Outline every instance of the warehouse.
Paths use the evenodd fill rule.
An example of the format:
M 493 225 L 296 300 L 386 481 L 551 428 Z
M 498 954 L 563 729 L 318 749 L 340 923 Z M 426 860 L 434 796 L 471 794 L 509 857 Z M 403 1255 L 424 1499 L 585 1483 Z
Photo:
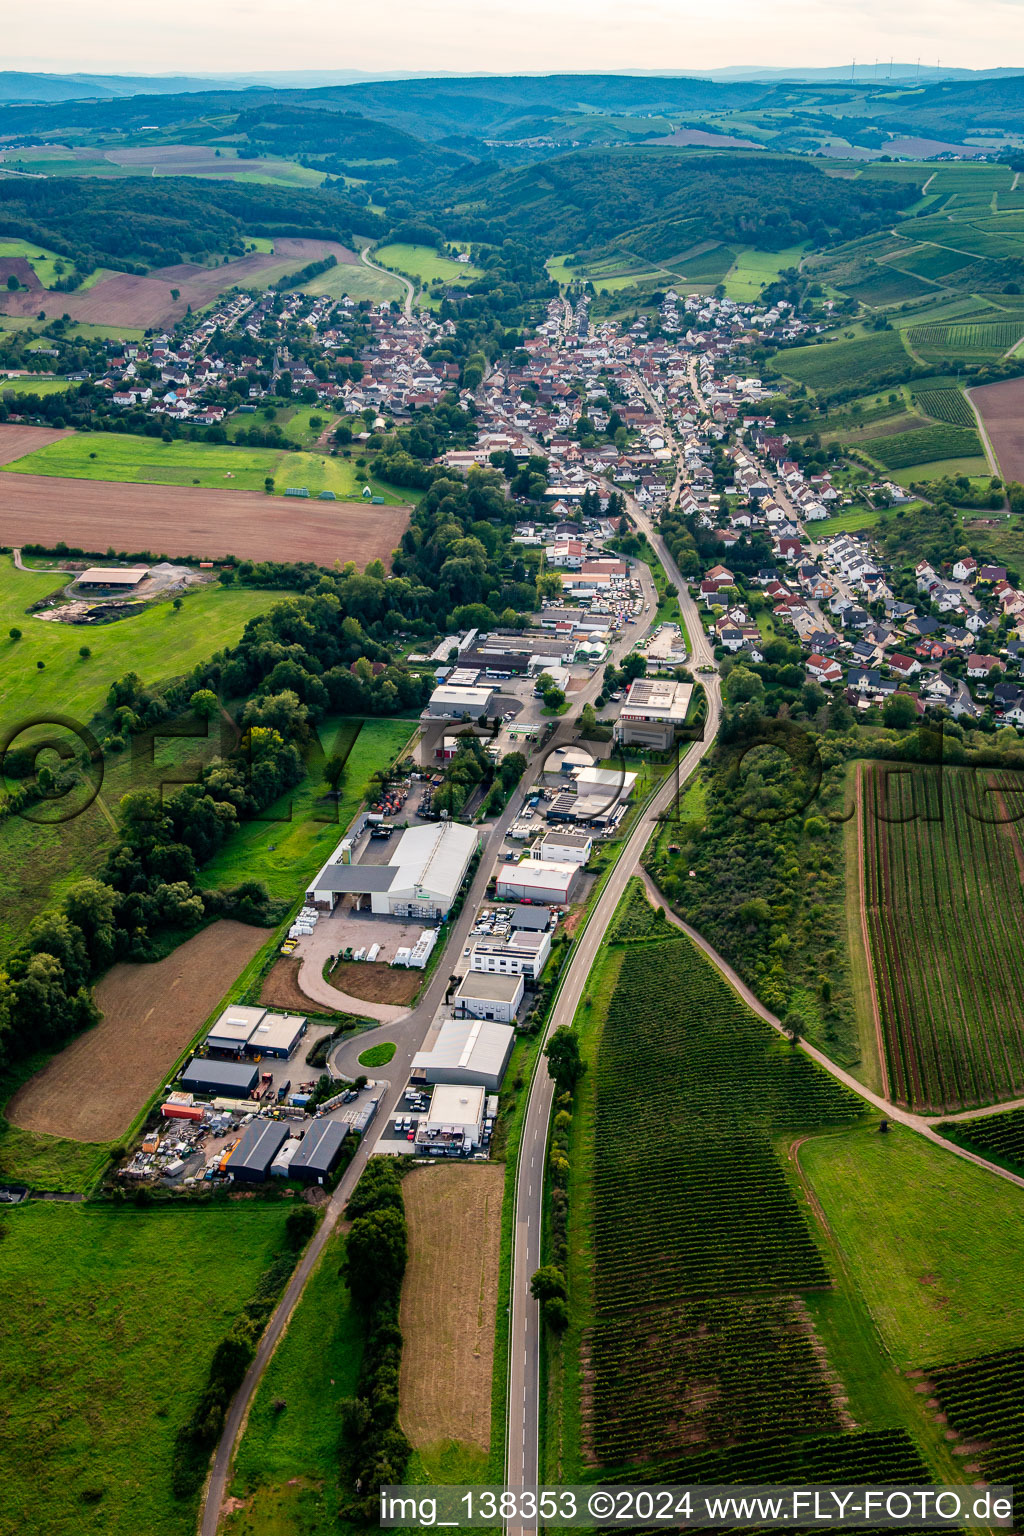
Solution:
M 542 862 L 550 862 L 585 865 L 589 859 L 593 848 L 593 837 L 587 833 L 553 830 L 547 833 L 538 845 L 537 854 Z
M 141 565 L 126 568 L 91 567 L 82 572 L 76 579 L 76 585 L 83 589 L 106 589 L 129 590 L 137 586 L 149 573 L 149 567 Z
M 435 1087 L 428 1116 L 421 1119 L 417 1125 L 415 1145 L 417 1153 L 435 1156 L 468 1156 L 482 1143 L 487 1094 L 483 1087 L 446 1083 Z
M 257 1083 L 259 1076 L 257 1067 L 249 1063 L 218 1061 L 207 1058 L 194 1057 L 179 1078 L 183 1088 L 194 1093 L 218 1096 L 231 1099 L 246 1099 Z
M 206 1047 L 209 1052 L 237 1058 L 242 1055 L 254 1031 L 266 1013 L 266 1008 L 238 1005 L 230 1005 L 220 1016 L 206 1037 Z
M 499 1088 L 514 1043 L 514 1030 L 507 1025 L 490 1021 L 448 1018 L 443 1021 L 438 1035 L 431 1048 L 416 1054 L 412 1062 L 412 1076 L 427 1083 L 469 1084 L 495 1091 Z
M 341 855 L 338 849 L 306 892 L 307 901 L 321 910 L 331 911 L 342 896 L 349 894 L 357 897 L 356 906 L 367 905 L 376 914 L 443 922 L 452 907 L 480 844 L 475 829 L 450 821 L 415 827 L 404 831 L 386 866 L 333 863 Z
M 685 725 L 693 691 L 693 684 L 639 677 L 631 683 L 615 727 L 616 740 L 626 744 L 634 744 L 662 751 L 671 747 L 676 732 Z
M 540 902 L 564 905 L 568 904 L 578 883 L 581 870 L 577 863 L 555 862 L 528 858 L 515 865 L 507 865 L 500 868 L 497 875 L 496 896 L 498 900 L 511 900 L 521 902 Z
M 303 1016 L 265 1012 L 249 1038 L 246 1049 L 248 1054 L 257 1058 L 289 1059 L 306 1031 L 307 1021 Z
M 281 1121 L 254 1119 L 244 1130 L 226 1165 L 226 1170 L 237 1180 L 252 1182 L 264 1182 L 269 1176 L 270 1169 L 284 1143 L 289 1137 L 289 1126 Z
M 465 716 L 474 719 L 486 713 L 496 690 L 492 684 L 479 684 L 471 687 L 461 687 L 442 685 L 434 690 L 427 705 L 426 714 L 434 718 L 461 718 Z
M 511 924 L 512 929 L 535 932 L 543 932 L 549 930 L 552 925 L 552 916 L 551 909 L 545 906 L 532 905 L 528 907 L 518 906 L 512 909 Z
M 524 996 L 525 980 L 522 974 L 485 973 L 470 971 L 463 979 L 453 996 L 453 1006 L 457 1014 L 467 1014 L 475 1019 L 509 1024 L 515 1019 L 516 1011 Z
M 480 938 L 473 944 L 470 955 L 470 971 L 523 976 L 534 982 L 540 977 L 551 951 L 551 935 L 547 932 L 529 932 L 514 930 L 507 939 Z
M 291 1161 L 289 1172 L 290 1177 L 309 1184 L 323 1184 L 338 1165 L 349 1127 L 346 1123 L 323 1118 L 314 1122 L 306 1134 Z

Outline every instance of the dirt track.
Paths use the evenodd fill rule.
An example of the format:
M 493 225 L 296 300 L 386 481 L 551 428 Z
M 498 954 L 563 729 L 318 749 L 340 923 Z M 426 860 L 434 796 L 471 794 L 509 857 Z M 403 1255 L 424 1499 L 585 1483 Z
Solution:
M 117 963 L 95 987 L 95 999 L 103 1015 L 101 1023 L 72 1042 L 17 1092 L 5 1110 L 6 1118 L 21 1129 L 88 1142 L 108 1142 L 123 1134 L 233 981 L 269 936 L 267 930 L 223 919 L 188 940 L 164 960 L 151 965 Z
M 408 523 L 409 507 L 369 506 L 362 502 L 320 503 L 242 491 L 95 481 L 9 474 L 0 483 L 0 543 L 35 542 L 51 546 L 60 540 L 92 553 L 114 550 L 215 559 L 231 554 L 260 561 L 310 561 L 326 566 L 353 560 L 361 569 L 378 557 L 387 565 Z M 42 446 L 45 429 L 17 428 L 8 430 L 40 434 L 16 450 L 5 448 L 13 459 Z M 47 441 L 64 434 L 49 432 Z
M 277 238 L 274 253 L 254 253 L 217 267 L 183 264 L 156 269 L 144 276 L 116 273 L 81 293 L 0 293 L 0 311 L 13 315 L 33 317 L 43 308 L 52 317 L 63 313 L 80 322 L 134 328 L 167 327 L 184 316 L 189 305 L 196 312 L 231 287 L 264 287 L 263 274 L 293 264 L 298 268 L 333 253 L 340 264 L 354 265 L 359 259 L 354 252 L 336 242 L 316 239 Z M 172 289 L 178 292 L 177 301 L 171 298 Z
M 996 456 L 1002 478 L 1007 481 L 1024 482 L 1024 376 L 982 386 L 970 391 L 970 397 L 980 415 Z
M 490 1163 L 444 1165 L 413 1170 L 403 1181 L 403 1196 L 409 1227 L 409 1262 L 402 1290 L 400 1321 L 404 1342 L 400 1376 L 400 1421 L 406 1434 L 417 1449 L 450 1439 L 489 1450 L 491 1421 L 491 1389 L 504 1166 Z
M 5 465 L 47 446 L 51 443 L 69 435 L 69 431 L 24 425 L 2 424 L 0 428 L 0 465 Z M 4 498 L 0 496 L 0 539 L 2 539 Z M 3 381 L 0 379 L 0 396 L 3 391 Z

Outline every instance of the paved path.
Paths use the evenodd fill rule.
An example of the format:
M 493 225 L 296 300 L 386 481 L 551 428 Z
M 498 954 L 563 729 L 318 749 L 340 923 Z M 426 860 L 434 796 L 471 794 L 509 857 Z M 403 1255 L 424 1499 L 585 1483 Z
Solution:
M 323 976 L 319 961 L 314 957 L 303 957 L 297 976 L 297 984 L 306 997 L 336 1012 L 343 1012 L 379 1020 L 384 1024 L 407 1017 L 409 1009 L 403 1006 L 370 1001 L 353 996 L 333 987 Z
M 368 248 L 364 248 L 360 253 L 360 259 L 364 265 L 402 283 L 406 291 L 403 308 L 406 317 L 411 319 L 415 292 L 414 284 L 402 274 L 382 267 L 372 261 L 368 254 Z

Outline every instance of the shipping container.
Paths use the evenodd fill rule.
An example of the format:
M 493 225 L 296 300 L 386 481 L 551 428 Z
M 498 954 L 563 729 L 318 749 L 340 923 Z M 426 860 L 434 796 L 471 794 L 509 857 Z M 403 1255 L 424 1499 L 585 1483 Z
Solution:
M 173 1119 L 180 1119 L 201 1122 L 204 1116 L 204 1109 L 200 1106 L 169 1103 L 163 1104 L 161 1112 L 164 1118 Z

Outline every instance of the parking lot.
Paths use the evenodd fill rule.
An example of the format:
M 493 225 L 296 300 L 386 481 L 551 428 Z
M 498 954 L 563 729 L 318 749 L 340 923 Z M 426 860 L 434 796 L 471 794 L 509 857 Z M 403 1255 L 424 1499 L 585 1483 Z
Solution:
M 385 1155 L 409 1155 L 413 1153 L 416 1127 L 420 1120 L 429 1114 L 432 1088 L 428 1085 L 414 1091 L 407 1088 L 405 1097 L 399 1104 L 395 1115 L 387 1124 L 378 1143 L 378 1151 Z

